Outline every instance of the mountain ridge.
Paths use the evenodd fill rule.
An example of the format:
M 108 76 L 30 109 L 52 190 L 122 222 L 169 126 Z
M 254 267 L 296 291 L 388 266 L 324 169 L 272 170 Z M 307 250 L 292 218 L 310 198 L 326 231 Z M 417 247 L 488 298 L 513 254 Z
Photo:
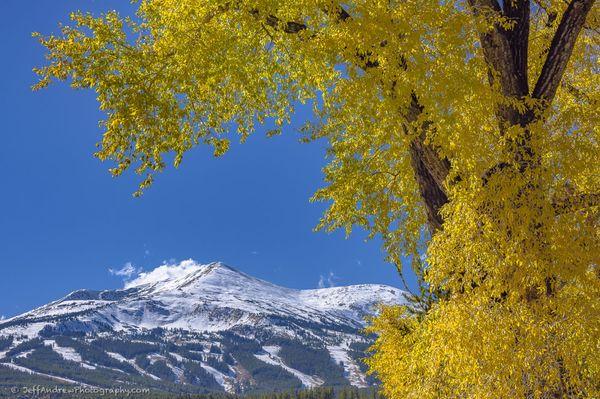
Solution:
M 364 387 L 372 384 L 365 375 L 357 355 L 373 341 L 361 334 L 366 318 L 376 313 L 378 304 L 404 304 L 403 292 L 389 285 L 369 284 L 302 290 L 282 287 L 246 274 L 221 262 L 200 264 L 190 259 L 173 265 L 162 265 L 127 282 L 123 289 L 98 291 L 90 290 L 77 290 L 56 301 L 0 322 L 0 339 L 11 340 L 5 349 L 0 346 L 0 365 L 24 368 L 38 374 L 53 375 L 51 367 L 40 367 L 44 359 L 54 358 L 77 364 L 82 374 L 72 375 L 61 369 L 58 377 L 88 384 L 102 381 L 110 368 L 124 372 L 128 384 L 140 384 L 139 379 L 158 386 L 160 390 L 184 389 L 188 391 L 203 390 L 223 390 L 229 392 L 247 392 L 272 388 L 348 384 Z

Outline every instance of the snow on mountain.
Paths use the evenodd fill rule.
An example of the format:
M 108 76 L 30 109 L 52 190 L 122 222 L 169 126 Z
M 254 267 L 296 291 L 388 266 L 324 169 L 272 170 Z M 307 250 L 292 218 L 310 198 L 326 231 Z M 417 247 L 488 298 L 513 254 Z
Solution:
M 356 327 L 363 325 L 365 316 L 373 313 L 378 303 L 402 303 L 402 292 L 395 288 L 382 285 L 359 285 L 308 290 L 297 290 L 281 287 L 247 275 L 220 262 L 204 265 L 188 260 L 175 265 L 164 265 L 140 276 L 127 284 L 123 290 L 97 292 L 85 290 L 75 291 L 62 299 L 0 323 L 0 327 L 22 321 L 30 324 L 50 318 L 73 316 L 88 328 L 100 327 L 121 330 L 126 329 L 179 328 L 195 331 L 220 331 L 243 325 L 254 325 L 269 317 L 279 316 L 312 322 L 351 324 Z
M 256 362 L 266 367 L 281 368 L 285 374 L 275 384 L 312 386 L 344 382 L 365 387 L 368 383 L 355 357 L 370 341 L 360 333 L 367 317 L 376 313 L 378 304 L 399 304 L 404 302 L 402 290 L 389 286 L 369 284 L 306 290 L 284 288 L 248 275 L 222 263 L 200 264 L 191 259 L 177 264 L 160 266 L 149 272 L 142 273 L 122 289 L 102 291 L 78 290 L 61 299 L 0 323 L 0 337 L 14 338 L 11 347 L 5 350 L 1 364 L 7 360 L 7 353 L 18 351 L 20 345 L 28 349 L 26 342 L 42 337 L 47 344 L 41 351 L 54 350 L 60 359 L 69 360 L 89 369 L 103 366 L 88 359 L 82 359 L 83 353 L 92 353 L 85 345 L 96 345 L 94 351 L 107 352 L 106 359 L 96 353 L 95 361 L 114 369 L 122 363 L 129 372 L 157 379 L 193 385 L 213 385 L 229 391 L 250 389 L 271 384 L 268 379 L 261 380 Z M 135 350 L 124 349 L 108 339 L 126 341 L 134 336 L 140 341 Z M 156 348 L 155 353 L 141 351 L 135 358 L 125 356 L 130 352 L 136 354 L 143 342 L 147 348 Z M 67 345 L 81 346 L 81 355 Z M 318 367 L 310 364 L 302 358 L 313 358 Z M 85 340 L 64 337 L 80 337 L 85 334 Z M 64 342 L 58 346 L 56 335 Z M 163 354 L 167 345 L 171 354 Z M 31 368 L 30 362 L 20 366 Z

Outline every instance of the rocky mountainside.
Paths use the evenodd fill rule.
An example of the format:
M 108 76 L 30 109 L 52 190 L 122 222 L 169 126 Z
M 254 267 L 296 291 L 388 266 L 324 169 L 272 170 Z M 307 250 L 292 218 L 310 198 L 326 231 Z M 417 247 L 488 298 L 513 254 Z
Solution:
M 308 290 L 289 289 L 249 276 L 222 263 L 202 265 L 190 260 L 176 265 L 163 265 L 128 282 L 124 289 L 101 291 L 78 290 L 61 299 L 0 323 L 0 376 L 24 373 L 64 383 L 76 383 L 99 387 L 114 386 L 142 386 L 170 392 L 196 392 L 223 391 L 234 393 L 332 385 L 368 386 L 374 382 L 365 376 L 361 358 L 372 340 L 361 333 L 366 318 L 375 313 L 379 304 L 398 304 L 403 302 L 403 292 L 396 288 L 382 285 L 359 285 Z

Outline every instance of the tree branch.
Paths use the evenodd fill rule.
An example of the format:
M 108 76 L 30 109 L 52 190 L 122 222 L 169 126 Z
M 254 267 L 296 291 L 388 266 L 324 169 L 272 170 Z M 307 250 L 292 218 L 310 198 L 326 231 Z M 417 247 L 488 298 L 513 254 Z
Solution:
M 431 128 L 431 122 L 425 122 L 420 128 L 420 134 L 411 142 L 409 150 L 411 158 L 411 163 L 423 202 L 425 207 L 430 233 L 433 235 L 436 231 L 441 230 L 443 223 L 443 219 L 440 214 L 440 209 L 448 202 L 448 198 L 444 185 L 446 179 L 449 173 L 451 166 L 450 162 L 446 157 L 441 157 L 432 144 L 426 142 L 426 131 Z M 409 123 L 413 123 L 417 121 L 419 116 L 423 111 L 423 107 L 419 104 L 417 96 L 413 93 L 411 97 L 411 102 L 406 113 L 406 118 Z
M 554 97 L 570 58 L 577 38 L 593 5 L 596 0 L 572 0 L 564 13 L 557 30 L 554 36 L 545 62 L 532 94 L 534 98 L 543 100 L 548 104 L 552 101 Z
M 600 206 L 600 193 L 592 193 L 590 194 L 585 194 L 573 195 L 563 199 L 559 200 L 554 200 L 552 205 L 557 215 L 563 214 Z
M 530 22 L 530 4 L 529 0 L 511 0 L 503 2 L 504 12 L 505 16 L 515 23 L 514 28 L 507 30 L 501 30 L 507 38 L 509 45 L 514 72 L 517 74 L 516 78 L 517 92 L 521 95 L 525 95 L 529 93 L 528 80 L 527 74 L 528 70 L 528 50 Z
M 529 0 L 518 0 L 504 1 L 504 11 L 496 0 L 468 0 L 470 6 L 476 16 L 485 16 L 490 13 L 502 15 L 510 19 L 515 24 L 511 29 L 504 29 L 496 23 L 491 30 L 480 32 L 480 39 L 486 62 L 491 71 L 490 79 L 493 84 L 494 74 L 498 76 L 503 95 L 520 97 L 528 94 L 527 73 L 527 55 L 529 28 Z
M 272 28 L 277 29 L 289 34 L 296 34 L 305 30 L 308 29 L 307 25 L 301 22 L 291 21 L 283 21 L 275 15 L 269 15 L 264 18 L 264 23 Z M 370 58 L 371 52 L 364 52 L 356 51 L 355 57 L 362 62 L 357 66 L 365 70 L 378 67 L 380 63 L 376 60 L 371 60 Z M 343 22 L 351 19 L 351 15 L 340 6 L 334 8 L 333 12 L 334 22 Z M 249 12 L 256 17 L 260 17 L 260 10 L 254 9 Z M 328 10 L 323 10 L 326 12 L 331 12 Z M 380 45 L 385 46 L 385 42 Z
M 430 123 L 426 123 L 421 128 L 420 134 L 411 142 L 409 150 L 411 157 L 411 162 L 422 199 L 425 206 L 429 227 L 432 234 L 442 228 L 443 220 L 439 212 L 442 206 L 449 201 L 443 185 L 450 170 L 450 163 L 448 159 L 440 156 L 433 146 L 425 142 L 426 132 L 429 127 Z M 265 19 L 266 24 L 276 29 L 280 29 L 286 33 L 295 34 L 307 29 L 305 24 L 297 22 L 285 22 L 270 14 Z M 419 103 L 417 97 L 414 93 L 411 97 L 411 102 L 406 112 L 405 117 L 409 123 L 415 122 L 423 111 L 423 107 Z M 370 59 L 370 53 L 356 52 L 356 57 L 360 62 L 357 66 L 365 70 L 378 67 L 379 63 Z M 352 18 L 341 6 L 333 10 L 335 21 L 342 22 Z M 259 17 L 260 13 L 256 9 L 252 14 Z M 387 43 L 383 42 L 382 47 Z
M 274 28 L 280 28 L 283 32 L 291 34 L 295 34 L 307 29 L 307 25 L 301 22 L 291 21 L 281 21 L 277 16 L 273 15 L 268 15 L 265 19 L 265 23 L 270 26 Z M 342 22 L 347 20 L 351 18 L 350 14 L 342 7 L 338 6 L 333 9 L 334 20 L 338 22 Z M 254 9 L 250 11 L 252 15 L 259 16 L 260 14 L 259 10 Z M 324 10 L 327 12 L 329 10 Z
M 433 153 L 437 156 L 434 149 L 428 145 L 424 145 L 421 140 L 415 139 L 410 146 L 411 164 L 413 168 L 421 197 L 424 203 L 430 232 L 433 235 L 436 231 L 441 230 L 443 223 L 443 219 L 440 214 L 440 209 L 448 202 L 448 198 L 442 186 L 437 183 L 436 178 L 431 171 L 431 165 L 425 161 L 428 157 L 428 153 Z M 441 162 L 447 165 L 448 171 L 450 165 L 448 160 L 445 157 Z
M 503 9 L 497 0 L 468 0 L 470 7 L 475 15 L 489 18 L 490 14 L 500 15 L 510 20 L 513 24 L 512 28 L 506 29 L 495 22 L 492 29 L 480 32 L 480 40 L 486 63 L 488 67 L 490 84 L 495 84 L 497 79 L 502 95 L 513 98 L 522 98 L 529 94 L 529 90 L 527 73 L 528 67 L 528 51 L 530 16 L 530 0 L 517 0 L 503 1 Z M 500 105 L 497 111 L 501 131 L 505 131 L 508 127 L 516 125 L 525 125 L 527 117 L 513 106 Z

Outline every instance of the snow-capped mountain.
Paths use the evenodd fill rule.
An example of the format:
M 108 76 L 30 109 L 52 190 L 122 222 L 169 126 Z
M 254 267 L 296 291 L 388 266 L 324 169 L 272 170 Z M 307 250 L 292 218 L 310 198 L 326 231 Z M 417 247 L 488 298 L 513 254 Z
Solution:
M 371 341 L 361 333 L 366 318 L 376 313 L 378 304 L 403 304 L 403 292 L 390 286 L 370 284 L 307 290 L 289 289 L 249 276 L 222 263 L 201 264 L 188 260 L 175 265 L 162 265 L 150 272 L 141 274 L 122 289 L 102 291 L 78 290 L 61 299 L 0 323 L 0 372 L 28 372 L 42 377 L 97 386 L 115 383 L 150 386 L 160 390 L 199 392 L 214 390 L 233 392 L 348 384 L 364 387 L 372 383 L 364 376 L 364 368 L 359 359 Z

